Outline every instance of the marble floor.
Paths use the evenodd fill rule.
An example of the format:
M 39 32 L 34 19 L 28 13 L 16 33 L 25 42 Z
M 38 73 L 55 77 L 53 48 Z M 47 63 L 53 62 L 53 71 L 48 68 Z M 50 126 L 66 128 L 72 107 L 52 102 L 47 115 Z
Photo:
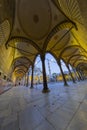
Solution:
M 40 91 L 42 91 L 42 85 L 40 85 L 34 86 L 34 89 L 30 89 L 29 87 L 20 86 L 16 87 L 14 87 L 0 96 L 0 130 L 87 130 L 87 81 L 81 81 L 83 82 L 78 82 L 75 84 L 74 84 L 70 82 L 68 87 L 63 86 L 63 83 L 52 83 L 48 84 L 49 87 L 51 91 L 48 93 L 44 94 Z

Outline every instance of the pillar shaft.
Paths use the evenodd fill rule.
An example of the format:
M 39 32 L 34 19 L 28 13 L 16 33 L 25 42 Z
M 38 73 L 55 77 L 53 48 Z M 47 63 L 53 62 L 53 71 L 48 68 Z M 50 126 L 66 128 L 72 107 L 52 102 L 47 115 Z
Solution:
M 45 55 L 41 55 L 42 66 L 43 78 L 43 91 L 41 92 L 45 92 L 43 93 L 48 92 L 49 92 L 49 91 L 47 83 L 46 73 L 45 62 Z
M 80 81 L 80 79 L 78 73 L 77 74 L 76 69 L 72 67 L 74 74 L 75 72 L 75 76 L 76 78 L 75 79 L 79 81 Z
M 64 84 L 66 86 L 68 86 L 65 76 L 62 69 L 60 61 L 56 62 L 58 63 L 61 73 L 63 78 Z
M 32 65 L 32 69 L 31 80 L 31 84 L 30 88 L 33 88 L 33 84 L 34 74 L 34 64 Z
M 26 79 L 26 87 L 28 87 L 29 83 L 28 84 L 29 78 L 28 74 L 27 72 Z
M 78 70 L 76 68 L 76 71 L 78 75 L 80 80 L 82 80 L 82 78 Z
M 82 74 L 85 81 L 85 78 L 86 80 L 84 72 L 82 70 Z
M 81 71 L 79 71 L 83 81 L 85 79 L 84 76 L 83 72 Z
M 71 72 L 69 65 L 66 65 L 70 75 L 72 79 L 73 83 L 75 83 L 75 80 Z
M 24 76 L 24 86 L 26 86 L 26 73 Z

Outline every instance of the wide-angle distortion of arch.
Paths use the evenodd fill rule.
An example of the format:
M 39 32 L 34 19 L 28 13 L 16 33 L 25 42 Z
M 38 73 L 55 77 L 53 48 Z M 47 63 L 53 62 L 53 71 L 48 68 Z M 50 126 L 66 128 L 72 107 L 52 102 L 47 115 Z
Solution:
M 18 1 L 16 0 L 11 1 L 5 0 L 1 0 L 0 3 L 0 57 L 0 72 L 7 76 L 7 78 L 12 79 L 10 80 L 16 79 L 17 75 L 17 79 L 21 77 L 25 76 L 26 73 L 28 73 L 28 69 L 31 65 L 33 69 L 35 60 L 38 54 L 40 57 L 42 62 L 43 74 L 43 81 L 46 83 L 43 83 L 43 90 L 44 92 L 49 91 L 48 88 L 46 81 L 45 62 L 44 64 L 45 58 L 45 56 L 48 52 L 54 56 L 59 65 L 60 65 L 61 58 L 66 64 L 67 65 L 71 64 L 70 65 L 75 68 L 79 68 L 79 70 L 84 72 L 86 71 L 87 53 L 87 35 L 86 37 L 87 31 L 87 21 L 86 12 L 85 14 L 86 8 L 82 10 L 81 0 L 79 1 L 76 0 L 75 2 L 72 0 L 71 1 L 67 0 L 40 0 L 36 2 L 37 1 L 31 0 L 33 1 L 27 0 L 23 1 L 23 0 Z M 87 4 L 86 0 L 83 1 L 84 5 Z M 23 10 L 24 6 L 27 8 Z M 61 70 L 61 65 L 60 68 Z

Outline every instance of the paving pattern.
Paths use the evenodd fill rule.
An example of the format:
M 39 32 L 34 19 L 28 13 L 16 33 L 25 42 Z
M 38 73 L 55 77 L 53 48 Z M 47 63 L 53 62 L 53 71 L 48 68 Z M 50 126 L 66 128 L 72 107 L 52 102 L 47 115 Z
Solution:
M 12 88 L 11 84 L 10 86 L 1 87 L 0 85 L 0 95 Z
M 42 89 L 42 85 L 35 86 L 35 88 L 34 89 L 30 89 L 29 87 L 20 86 L 16 87 L 14 87 L 0 96 L 0 130 L 87 130 L 87 81 L 81 81 L 83 82 L 78 82 L 75 84 L 69 83 L 69 86 L 64 88 L 63 83 L 50 83 L 49 85 L 50 91 L 51 89 L 50 93 L 43 94 L 41 91 Z

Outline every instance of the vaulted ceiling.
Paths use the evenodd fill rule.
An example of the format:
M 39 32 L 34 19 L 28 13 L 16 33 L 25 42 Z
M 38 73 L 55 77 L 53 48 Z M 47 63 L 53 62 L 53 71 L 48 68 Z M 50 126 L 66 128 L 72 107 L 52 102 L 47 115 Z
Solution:
M 41 55 L 46 53 L 47 52 L 51 53 L 56 59 L 56 60 L 61 59 L 62 59 L 68 64 L 70 64 L 75 67 L 78 67 L 83 70 L 87 70 L 87 34 L 87 0 L 81 1 L 83 0 L 37 0 L 39 1 L 31 0 L 0 0 L 0 71 L 7 75 L 8 77 L 12 75 L 12 73 L 16 76 L 23 76 L 27 71 L 29 67 L 29 66 L 33 64 L 37 55 L 39 54 Z

